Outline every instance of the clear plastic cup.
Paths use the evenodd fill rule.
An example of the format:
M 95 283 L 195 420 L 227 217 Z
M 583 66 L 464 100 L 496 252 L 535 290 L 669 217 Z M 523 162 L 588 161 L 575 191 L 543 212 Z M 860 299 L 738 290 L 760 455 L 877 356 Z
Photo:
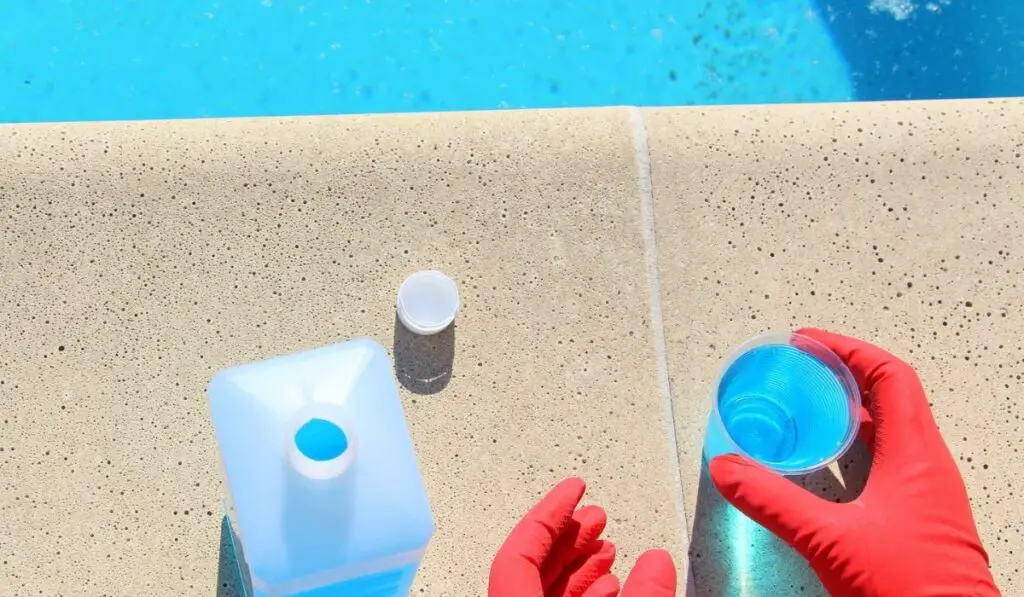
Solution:
M 736 347 L 726 359 L 715 387 L 704 447 L 704 455 L 708 462 L 718 455 L 729 453 L 741 454 L 783 475 L 802 475 L 824 468 L 842 456 L 851 446 L 859 430 L 861 398 L 856 381 L 843 361 L 820 342 L 798 333 L 772 333 L 756 337 Z

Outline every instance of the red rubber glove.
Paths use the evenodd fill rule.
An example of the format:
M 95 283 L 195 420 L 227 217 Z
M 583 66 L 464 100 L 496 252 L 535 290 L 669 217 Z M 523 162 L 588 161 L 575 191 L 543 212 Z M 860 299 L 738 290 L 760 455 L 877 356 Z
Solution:
M 809 563 L 828 591 L 836 597 L 867 596 L 999 596 L 988 565 L 988 558 L 976 530 L 965 486 L 952 456 L 940 434 L 921 383 L 911 367 L 885 351 L 857 340 L 817 330 L 799 331 L 823 343 L 847 363 L 859 385 L 866 407 L 867 423 L 862 438 L 867 440 L 873 456 L 869 477 L 861 496 L 849 503 L 839 504 L 821 499 L 788 480 L 737 455 L 719 456 L 710 465 L 712 480 L 727 501 L 796 549 Z
M 530 510 L 511 532 L 492 563 L 488 597 L 674 597 L 676 592 L 676 571 L 670 555 L 662 550 L 652 550 L 641 555 L 620 593 L 618 579 L 609 572 L 615 557 L 615 545 L 599 538 L 606 524 L 606 513 L 598 506 L 577 507 L 585 490 L 585 484 L 580 478 L 568 478 L 560 483 Z

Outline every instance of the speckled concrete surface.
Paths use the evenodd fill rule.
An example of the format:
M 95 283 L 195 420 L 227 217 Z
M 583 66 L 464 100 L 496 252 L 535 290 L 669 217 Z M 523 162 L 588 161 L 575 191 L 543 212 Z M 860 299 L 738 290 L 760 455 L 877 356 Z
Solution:
M 683 544 L 672 454 L 668 445 L 651 334 L 635 153 L 626 110 L 326 119 L 11 127 L 0 129 L 0 219 L 5 247 L 0 257 L 5 293 L 0 319 L 0 595 L 233 595 L 230 567 L 219 569 L 221 479 L 204 396 L 206 381 L 222 366 L 362 335 L 373 336 L 399 355 L 405 404 L 439 527 L 414 593 L 428 595 L 483 595 L 490 556 L 514 522 L 556 479 L 579 473 L 591 483 L 590 499 L 610 507 L 609 536 L 618 541 L 622 572 L 643 547 Z M 425 347 L 394 331 L 394 293 L 405 274 L 422 267 L 441 268 L 461 282 L 464 307 L 454 332 Z
M 1021 556 L 1024 551 L 1024 506 L 1019 498 L 1024 467 L 1021 384 L 1024 361 L 1024 320 L 1019 301 L 1024 280 L 1024 213 L 1019 202 L 1024 183 L 1024 100 L 986 102 L 644 111 L 650 138 L 665 333 L 691 534 L 693 571 L 700 594 L 780 595 L 821 593 L 821 588 L 802 563 L 768 545 L 763 535 L 721 509 L 701 483 L 700 448 L 713 378 L 729 346 L 761 332 L 814 324 L 872 340 L 915 364 L 931 397 L 941 429 L 961 467 L 998 583 L 1008 596 L 1022 593 Z
M 998 580 L 1009 595 L 1019 590 L 1022 510 L 1016 488 L 1024 468 L 1018 390 L 1024 353 L 1018 295 L 1024 269 L 1023 216 L 1013 193 L 1024 187 L 1024 101 L 716 109 L 608 110 L 14 127 L 0 128 L 0 217 L 5 243 L 0 266 L 7 288 L 0 316 L 0 583 L 1 595 L 234 595 L 234 577 L 223 555 L 219 507 L 222 485 L 203 392 L 211 373 L 226 365 L 363 335 L 375 337 L 391 350 L 439 526 L 415 592 L 425 595 L 483 595 L 489 558 L 517 517 L 555 480 L 575 472 L 592 482 L 591 498 L 610 509 L 609 535 L 620 544 L 621 573 L 642 548 L 663 544 L 681 556 L 688 527 L 697 594 L 814 594 L 821 591 L 805 566 L 716 501 L 700 471 L 700 448 L 712 380 L 728 347 L 759 331 L 815 324 L 872 339 L 915 363 L 931 393 L 941 426 L 963 468 Z M 393 295 L 404 275 L 423 266 L 446 270 L 462 284 L 464 307 L 455 330 L 426 342 L 395 329 Z M 667 367 L 672 383 L 675 425 L 663 413 L 661 377 Z M 848 491 L 825 475 L 807 481 L 837 495 Z M 684 474 L 687 525 L 679 514 L 678 465 Z M 843 476 L 855 487 L 858 469 L 847 461 Z M 650 234 L 653 202 L 657 245 Z

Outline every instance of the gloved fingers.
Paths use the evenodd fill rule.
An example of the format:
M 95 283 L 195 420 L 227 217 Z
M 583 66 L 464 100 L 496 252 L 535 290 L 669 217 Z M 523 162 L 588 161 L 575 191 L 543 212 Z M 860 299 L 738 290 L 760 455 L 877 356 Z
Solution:
M 493 560 L 490 577 L 490 597 L 544 597 L 544 587 L 541 583 L 540 570 L 542 564 L 549 554 L 557 539 L 570 523 L 577 506 L 585 490 L 585 484 L 582 479 L 573 477 L 564 480 L 556 486 L 530 510 L 512 530 Z
M 865 406 L 860 406 L 860 425 L 858 431 L 858 437 L 870 451 L 874 452 L 874 441 L 875 431 L 874 422 L 868 410 Z
M 647 551 L 640 556 L 622 588 L 621 597 L 675 597 L 677 588 L 677 572 L 671 556 L 666 550 L 657 549 Z
M 545 592 L 546 597 L 582 597 L 591 586 L 601 578 L 608 575 L 614 562 L 616 551 L 615 545 L 611 541 L 597 540 L 590 544 L 577 560 L 564 569 L 562 574 Z
M 619 597 L 619 581 L 617 577 L 609 573 L 599 578 L 583 593 L 581 597 Z
M 598 538 L 606 526 L 607 518 L 605 511 L 597 506 L 585 506 L 574 513 L 569 523 L 557 539 L 550 553 L 541 565 L 541 574 L 542 584 L 546 588 L 554 584 L 568 567 L 581 558 Z
M 729 454 L 713 458 L 709 466 L 711 477 L 717 489 L 729 503 L 787 543 L 808 559 L 812 557 L 810 544 L 815 534 L 834 517 L 833 508 L 838 506 L 818 497 L 780 475 L 739 455 Z
M 860 388 L 862 396 L 874 425 L 875 465 L 880 464 L 879 455 L 885 459 L 906 452 L 901 446 L 921 444 L 924 435 L 938 432 L 922 385 L 915 371 L 906 363 L 878 347 L 856 339 L 815 329 L 804 329 L 797 332 L 818 340 L 834 352 L 848 365 Z

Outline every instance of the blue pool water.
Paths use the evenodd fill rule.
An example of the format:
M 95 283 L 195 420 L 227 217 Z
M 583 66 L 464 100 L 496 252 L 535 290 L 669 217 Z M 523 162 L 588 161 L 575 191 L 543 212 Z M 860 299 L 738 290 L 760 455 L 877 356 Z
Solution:
M 318 114 L 609 105 L 671 105 L 1024 96 L 1024 2 L 1016 0 L 399 0 L 3 0 L 0 4 L 0 122 Z
M 780 471 L 804 470 L 833 459 L 845 446 L 850 436 L 852 414 L 845 387 L 834 371 L 814 356 L 791 345 L 771 344 L 756 347 L 743 354 L 730 365 L 719 384 L 717 395 L 718 410 L 726 432 L 748 455 Z

